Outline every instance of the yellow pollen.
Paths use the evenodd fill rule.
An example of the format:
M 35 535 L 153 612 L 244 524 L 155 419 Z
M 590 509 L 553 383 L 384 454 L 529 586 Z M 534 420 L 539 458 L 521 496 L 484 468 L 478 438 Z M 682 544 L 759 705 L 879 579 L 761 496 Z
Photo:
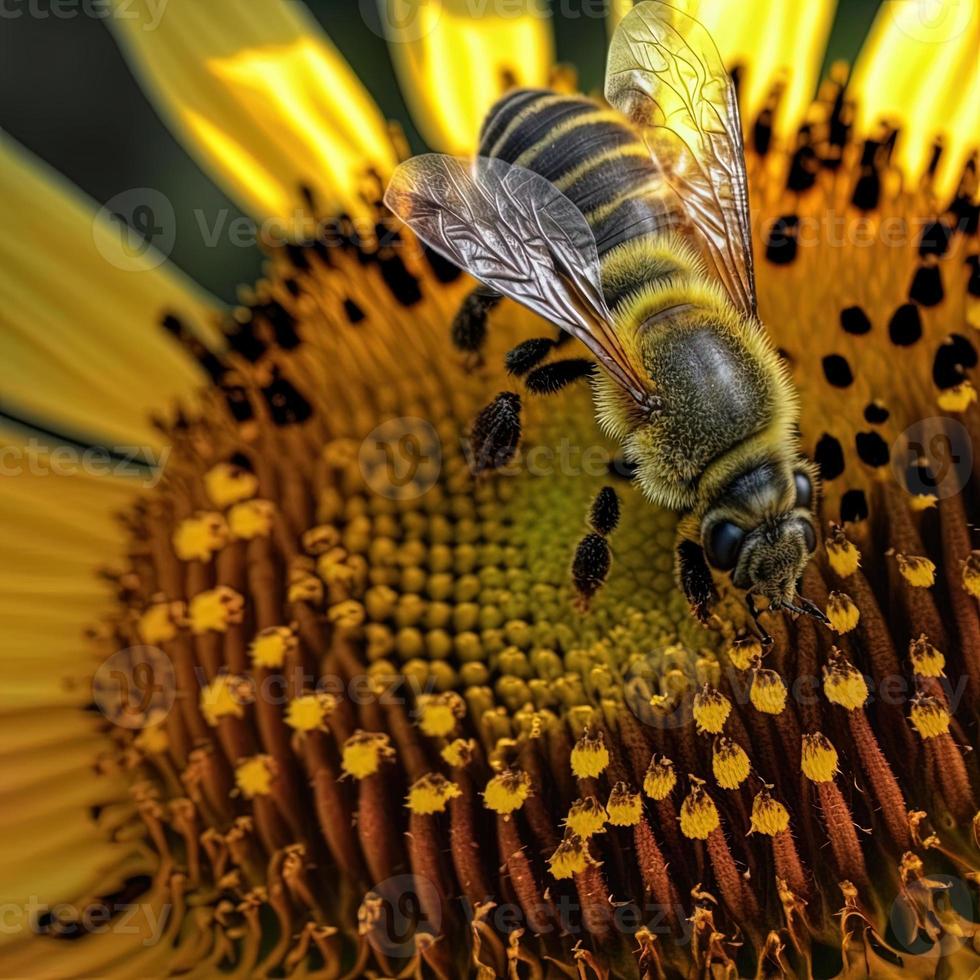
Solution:
M 251 540 L 258 537 L 266 537 L 270 535 L 274 521 L 275 507 L 269 500 L 253 499 L 234 505 L 228 513 L 228 521 L 232 534 L 237 538 L 243 540 Z
M 845 578 L 854 573 L 860 566 L 860 552 L 846 537 L 842 527 L 832 523 L 826 539 L 825 546 L 830 564 L 835 573 L 841 578 Z
M 716 734 L 723 730 L 724 724 L 731 711 L 731 703 L 729 699 L 715 688 L 705 685 L 693 698 L 693 714 L 699 733 L 706 732 Z
M 919 696 L 913 700 L 911 708 L 910 718 L 919 735 L 924 739 L 933 738 L 948 733 L 951 718 L 949 712 L 937 699 L 927 696 Z
M 715 741 L 713 752 L 712 767 L 715 778 L 719 786 L 724 789 L 734 790 L 747 778 L 750 772 L 750 764 L 749 757 L 741 746 L 727 737 L 721 737 Z
M 651 760 L 644 779 L 643 788 L 645 793 L 654 800 L 662 800 L 668 797 L 676 785 L 677 777 L 672 761 L 665 757 L 658 759 L 655 755 Z
M 846 660 L 840 650 L 834 647 L 828 664 L 824 666 L 824 690 L 828 700 L 849 710 L 856 710 L 862 707 L 868 697 L 868 689 L 864 677 L 850 662 Z
M 364 623 L 366 615 L 365 609 L 361 603 L 351 598 L 337 603 L 331 606 L 327 614 L 328 620 L 340 630 L 345 631 L 355 630 Z
M 858 607 L 849 596 L 843 593 L 833 591 L 829 594 L 826 612 L 832 629 L 841 634 L 848 632 L 854 629 L 858 623 L 860 616 Z
M 631 791 L 625 783 L 619 782 L 612 788 L 606 807 L 609 823 L 615 826 L 633 826 L 639 823 L 642 818 L 643 808 L 642 800 L 639 794 Z
M 918 638 L 910 642 L 910 657 L 915 673 L 921 677 L 933 677 L 937 678 L 943 676 L 945 664 L 945 657 L 940 651 L 928 642 L 925 634 L 921 634 Z
M 396 752 L 390 744 L 388 735 L 380 732 L 368 732 L 358 729 L 345 742 L 342 751 L 342 766 L 345 773 L 357 779 L 363 779 L 378 772 L 382 763 L 394 758 Z
M 947 412 L 957 413 L 964 412 L 971 405 L 977 401 L 977 390 L 970 382 L 965 380 L 957 385 L 940 393 L 937 399 L 937 403 L 940 409 Z
M 603 831 L 607 818 L 607 813 L 598 800 L 593 797 L 573 801 L 564 824 L 569 832 L 584 839 Z
M 192 633 L 199 635 L 211 630 L 218 632 L 225 632 L 229 625 L 240 624 L 244 616 L 244 599 L 239 593 L 227 586 L 220 586 L 214 589 L 201 592 L 191 600 L 189 612 Z
M 322 600 L 324 590 L 322 581 L 305 569 L 295 569 L 290 572 L 287 597 L 289 602 L 304 602 L 318 605 Z
M 325 720 L 336 707 L 338 702 L 336 697 L 327 693 L 318 692 L 310 694 L 302 695 L 290 701 L 286 711 L 286 721 L 289 726 L 298 731 L 305 732 L 325 729 Z
M 975 598 L 980 599 L 980 550 L 975 550 L 962 562 L 963 568 L 962 580 L 964 587 L 969 594 Z
M 255 495 L 258 489 L 258 479 L 254 474 L 229 463 L 220 463 L 207 472 L 204 478 L 205 489 L 209 498 L 215 506 L 223 509 Z
M 807 778 L 815 782 L 829 782 L 833 779 L 838 767 L 838 753 L 830 741 L 820 732 L 809 734 L 804 734 L 802 738 L 801 765 L 802 771 Z
M 574 775 L 580 778 L 595 777 L 601 774 L 609 764 L 609 754 L 601 732 L 593 737 L 587 729 L 575 744 L 571 754 L 571 767 Z
M 720 819 L 716 806 L 703 789 L 699 782 L 695 782 L 682 804 L 680 814 L 680 824 L 682 833 L 688 838 L 705 840 L 716 829 L 720 826 Z
M 170 740 L 162 723 L 143 728 L 136 737 L 134 743 L 140 750 L 149 755 L 158 755 L 167 751 L 170 745 Z
M 180 626 L 185 622 L 186 610 L 184 603 L 177 601 L 173 602 L 157 602 L 147 608 L 140 616 L 137 627 L 140 638 L 145 644 L 152 645 L 168 642 L 177 636 Z
M 531 782 L 530 775 L 524 771 L 514 770 L 506 770 L 492 778 L 487 784 L 483 793 L 485 804 L 490 810 L 505 816 L 520 808 L 531 793 Z
M 787 830 L 789 823 L 789 813 L 783 804 L 773 799 L 768 790 L 763 790 L 754 798 L 751 816 L 751 832 L 758 832 L 772 836 Z
M 935 564 L 927 558 L 920 556 L 906 556 L 896 552 L 895 557 L 902 575 L 913 587 L 928 588 L 934 584 L 935 576 Z
M 454 692 L 446 692 L 441 694 L 429 695 L 420 695 L 417 699 L 417 708 L 419 719 L 419 727 L 424 734 L 431 737 L 447 737 L 455 731 L 459 720 L 465 715 L 465 703 L 460 695 Z
M 447 764 L 454 767 L 464 766 L 469 762 L 477 748 L 475 741 L 460 738 L 454 740 L 443 748 L 440 755 Z
M 268 795 L 270 791 L 275 772 L 275 763 L 270 755 L 257 755 L 241 761 L 237 766 L 235 773 L 236 784 L 239 791 L 245 798 L 250 799 L 260 795 Z
M 178 524 L 172 536 L 174 551 L 180 561 L 209 561 L 213 555 L 227 544 L 229 537 L 229 530 L 224 518 L 221 514 L 210 512 L 202 512 L 185 519 Z
M 751 702 L 758 711 L 774 715 L 783 712 L 786 703 L 787 693 L 786 686 L 778 673 L 770 669 L 760 668 L 755 670 L 749 694 Z
M 457 784 L 448 780 L 442 775 L 438 773 L 428 773 L 415 782 L 409 789 L 406 804 L 411 811 L 417 814 L 425 815 L 443 812 L 451 799 L 461 795 L 461 790 Z
M 276 626 L 267 628 L 258 633 L 252 641 L 249 649 L 254 666 L 271 669 L 277 669 L 283 666 L 286 656 L 298 647 L 298 640 L 293 629 L 286 626 Z
M 244 717 L 244 705 L 251 700 L 251 687 L 248 678 L 229 674 L 220 674 L 212 682 L 201 689 L 199 698 L 200 708 L 207 723 L 213 727 L 218 725 L 220 718 L 232 716 L 239 718 Z
M 596 863 L 589 854 L 587 842 L 573 835 L 565 837 L 549 859 L 549 868 L 553 877 L 558 880 L 571 878 L 575 874 L 585 871 L 589 864 Z
M 734 641 L 728 652 L 729 658 L 736 669 L 741 670 L 749 670 L 761 657 L 763 652 L 761 642 L 755 637 L 747 637 L 742 639 Z
M 911 496 L 909 504 L 912 511 L 918 513 L 934 508 L 938 502 L 936 496 L 931 494 L 916 494 Z

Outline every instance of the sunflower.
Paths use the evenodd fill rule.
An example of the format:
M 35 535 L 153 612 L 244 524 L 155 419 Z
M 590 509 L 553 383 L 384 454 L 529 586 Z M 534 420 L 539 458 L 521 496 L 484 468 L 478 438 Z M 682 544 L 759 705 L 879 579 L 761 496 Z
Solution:
M 12 235 L 4 235 L 3 467 L 2 864 L 0 971 L 6 976 L 806 976 L 967 976 L 977 970 L 977 717 L 980 677 L 976 344 L 980 324 L 976 140 L 980 25 L 974 4 L 883 3 L 853 71 L 837 63 L 819 77 L 834 3 L 694 3 L 738 80 L 745 126 L 761 312 L 801 392 L 803 443 L 824 476 L 823 538 L 805 584 L 832 624 L 776 619 L 771 653 L 730 624 L 711 633 L 694 622 L 672 580 L 673 516 L 650 507 L 624 479 L 612 574 L 586 613 L 573 609 L 569 564 L 589 504 L 616 467 L 583 390 L 528 405 L 523 442 L 511 465 L 496 475 L 475 474 L 466 441 L 474 415 L 506 382 L 502 354 L 541 325 L 508 303 L 495 312 L 483 364 L 460 363 L 447 329 L 470 283 L 398 228 L 379 198 L 406 144 L 299 3 L 114 2 L 111 25 L 139 80 L 200 163 L 263 225 L 266 273 L 228 310 L 149 249 L 131 249 L 112 220 L 12 142 L 0 150 L 0 181 Z M 394 66 L 419 133 L 437 150 L 471 153 L 482 113 L 510 85 L 575 86 L 572 69 L 554 66 L 550 23 L 533 4 L 474 10 L 448 3 L 381 6 Z

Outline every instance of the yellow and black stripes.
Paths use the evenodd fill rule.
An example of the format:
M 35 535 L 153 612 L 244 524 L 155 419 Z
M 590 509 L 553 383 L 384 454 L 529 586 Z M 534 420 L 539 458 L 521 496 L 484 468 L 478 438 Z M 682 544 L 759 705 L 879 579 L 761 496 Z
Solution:
M 560 95 L 546 90 L 519 90 L 509 93 L 490 110 L 481 133 L 479 153 L 528 168 L 554 183 L 584 214 L 594 232 L 600 257 L 638 237 L 656 234 L 670 222 L 667 209 L 657 200 L 658 172 L 648 150 L 632 128 L 620 115 L 583 96 Z

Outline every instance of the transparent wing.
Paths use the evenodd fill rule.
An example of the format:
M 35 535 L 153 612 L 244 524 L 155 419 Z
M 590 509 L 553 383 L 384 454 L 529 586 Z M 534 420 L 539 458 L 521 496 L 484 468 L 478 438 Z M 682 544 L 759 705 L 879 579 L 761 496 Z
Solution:
M 653 158 L 676 193 L 679 203 L 705 254 L 734 303 L 749 315 L 756 316 L 756 297 L 743 141 L 735 89 L 710 34 L 697 20 L 663 2 L 643 2 L 634 7 L 619 24 L 610 46 L 605 91 L 607 100 L 643 129 Z
M 493 289 L 525 305 L 585 343 L 606 371 L 643 406 L 649 404 L 654 385 L 630 360 L 616 336 L 602 292 L 598 254 L 591 229 L 579 209 L 547 180 L 528 170 L 491 157 L 467 161 L 438 154 L 425 154 L 408 160 L 396 169 L 385 195 L 385 204 L 431 247 Z

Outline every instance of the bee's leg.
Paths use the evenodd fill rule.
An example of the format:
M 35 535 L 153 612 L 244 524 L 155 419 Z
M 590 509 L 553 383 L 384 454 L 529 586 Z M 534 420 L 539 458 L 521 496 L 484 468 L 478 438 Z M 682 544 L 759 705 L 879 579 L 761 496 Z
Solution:
M 506 391 L 498 394 L 479 414 L 473 424 L 471 435 L 471 467 L 476 474 L 500 468 L 512 460 L 517 450 L 522 433 L 521 406 L 520 396 L 512 392 Z
M 595 369 L 595 362 L 585 358 L 570 358 L 551 363 L 534 369 L 526 377 L 525 384 L 528 391 L 534 394 L 554 394 L 568 385 L 591 376 Z
M 532 338 L 518 344 L 505 355 L 505 366 L 508 373 L 521 378 L 534 368 L 557 346 L 556 341 L 549 338 Z
M 769 647 L 773 645 L 773 640 L 771 636 L 763 626 L 760 621 L 761 610 L 756 606 L 753 595 L 748 593 L 745 600 L 747 609 L 753 620 L 760 641 L 764 647 Z
M 576 605 L 583 612 L 587 610 L 591 600 L 607 578 L 611 565 L 611 551 L 606 537 L 613 532 L 618 524 L 620 515 L 619 497 L 611 487 L 607 486 L 601 489 L 591 504 L 588 520 L 591 529 L 581 540 L 576 549 L 572 564 L 572 580 L 577 593 Z
M 500 294 L 480 284 L 468 294 L 454 317 L 451 328 L 451 339 L 456 348 L 466 354 L 474 366 L 482 362 L 481 351 L 487 335 L 487 319 L 490 312 L 504 298 Z
M 679 541 L 676 548 L 676 573 L 678 581 L 689 603 L 692 613 L 703 625 L 707 626 L 711 616 L 711 608 L 718 598 L 710 571 L 701 546 L 695 542 L 685 538 Z

